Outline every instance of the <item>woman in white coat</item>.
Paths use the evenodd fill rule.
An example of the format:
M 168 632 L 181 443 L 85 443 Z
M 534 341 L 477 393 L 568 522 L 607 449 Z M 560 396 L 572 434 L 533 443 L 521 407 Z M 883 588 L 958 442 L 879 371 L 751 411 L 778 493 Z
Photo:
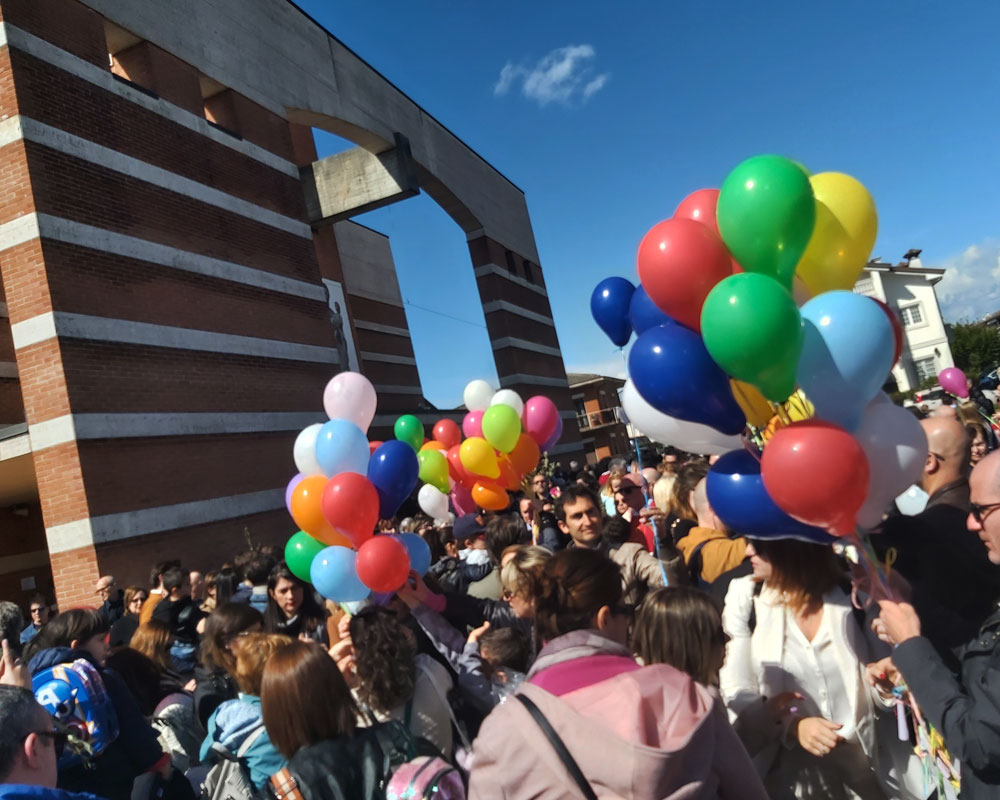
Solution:
M 899 785 L 897 763 L 906 766 L 908 743 L 898 741 L 889 701 L 883 701 L 866 680 L 865 666 L 880 657 L 881 644 L 870 634 L 842 586 L 843 576 L 831 547 L 790 540 L 767 540 L 747 544 L 754 574 L 731 582 L 723 611 L 723 626 L 730 639 L 719 685 L 733 723 L 774 800 L 790 798 L 876 799 L 914 796 Z M 882 712 L 888 725 L 884 733 L 876 733 L 876 712 Z

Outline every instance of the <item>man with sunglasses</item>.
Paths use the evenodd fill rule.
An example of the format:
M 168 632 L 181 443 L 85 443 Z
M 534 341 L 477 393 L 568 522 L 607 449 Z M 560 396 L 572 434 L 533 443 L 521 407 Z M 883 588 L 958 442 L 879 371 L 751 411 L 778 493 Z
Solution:
M 921 619 L 910 604 L 882 600 L 880 618 L 895 646 L 890 663 L 882 662 L 881 667 L 891 679 L 896 671 L 912 693 L 926 719 L 942 734 L 952 757 L 961 761 L 961 797 L 965 800 L 1000 797 L 1000 611 L 996 607 L 977 632 L 958 652 L 960 667 L 958 674 L 946 665 L 931 642 L 922 633 Z M 994 565 L 1000 564 L 1000 453 L 996 451 L 979 462 L 971 477 L 971 500 L 967 523 L 969 531 L 984 543 L 988 560 Z
M 93 800 L 94 795 L 72 793 L 56 788 L 58 759 L 66 740 L 66 735 L 54 729 L 52 717 L 36 701 L 32 692 L 22 687 L 0 684 L 0 800 Z
M 892 571 L 906 580 L 912 589 L 912 602 L 924 624 L 925 635 L 947 659 L 950 650 L 961 645 L 977 632 L 981 623 L 992 612 L 992 604 L 1000 589 L 1000 568 L 989 561 L 983 541 L 965 525 L 970 509 L 969 493 L 970 443 L 965 427 L 956 419 L 934 417 L 920 421 L 927 438 L 928 451 L 921 479 L 921 487 L 929 496 L 926 508 L 915 516 L 894 516 L 883 523 L 881 533 L 874 535 L 871 540 L 881 560 L 892 560 Z

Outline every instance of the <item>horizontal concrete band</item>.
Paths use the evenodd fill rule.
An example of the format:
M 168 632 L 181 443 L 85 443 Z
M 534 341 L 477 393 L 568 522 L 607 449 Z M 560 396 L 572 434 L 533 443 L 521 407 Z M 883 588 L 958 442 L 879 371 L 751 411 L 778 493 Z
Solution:
M 30 552 L 0 557 L 0 575 L 20 571 L 45 567 L 49 565 L 49 554 L 47 550 L 39 550 Z
M 18 372 L 16 362 L 0 361 L 0 378 L 16 379 L 18 376 Z
M 359 353 L 361 359 L 367 361 L 403 365 L 416 366 L 416 359 L 412 357 L 387 354 L 369 351 L 363 351 Z
M 499 311 L 505 311 L 554 328 L 555 326 L 552 318 L 523 308 L 505 300 L 493 300 L 481 305 L 485 315 Z
M 46 534 L 49 554 L 65 552 L 88 546 L 110 542 L 279 509 L 284 507 L 284 488 L 282 488 L 111 514 L 82 519 L 47 528 Z
M 397 336 L 409 339 L 411 334 L 408 329 L 401 327 L 366 321 L 364 320 L 354 319 L 354 327 L 361 330 L 364 330 Z
M 494 351 L 502 349 L 515 348 L 561 358 L 561 352 L 558 348 L 542 345 L 526 340 L 514 337 L 501 337 L 491 342 L 491 346 Z
M 322 411 L 309 412 L 233 412 L 143 413 L 90 413 L 61 416 L 29 426 L 30 447 L 33 452 L 74 441 L 85 440 L 154 437 L 217 435 L 297 431 L 317 422 L 324 422 L 327 418 Z
M 507 270 L 495 264 L 487 264 L 475 268 L 475 276 L 480 277 L 488 275 L 496 275 L 547 298 L 547 293 L 545 289 L 524 279 L 512 274 Z
M 407 395 L 422 395 L 422 390 L 420 386 L 408 385 L 400 385 L 374 384 L 375 388 L 378 394 Z
M 16 115 L 0 122 L 0 148 L 23 139 L 57 150 L 62 153 L 238 215 L 306 239 L 312 240 L 312 230 L 308 224 L 254 204 L 219 190 L 53 127 L 20 115 Z
M 329 364 L 339 364 L 339 357 L 335 348 L 156 324 L 62 312 L 48 312 L 10 326 L 15 349 L 21 349 L 56 337 L 189 350 Z
M 326 289 L 322 286 L 223 260 L 198 254 L 93 226 L 41 213 L 34 212 L 0 225 L 0 252 L 36 239 L 47 239 L 191 273 L 321 302 L 325 305 L 327 301 Z M 3 304 L 2 316 L 6 316 L 6 304 Z
M 86 61 L 9 23 L 1 23 L 0 28 L 0 47 L 9 46 L 28 54 L 133 103 L 200 134 L 289 176 L 299 178 L 299 171 L 297 165 L 249 141 L 237 138 L 212 127 L 206 119 L 161 98 L 155 98 L 116 79 L 110 71 Z
M 0 461 L 3 461 L 28 455 L 31 453 L 31 445 L 29 435 L 25 433 L 18 436 L 14 436 L 0 441 Z
M 500 378 L 500 384 L 503 389 L 517 384 L 524 384 L 568 388 L 568 384 L 566 379 L 548 377 L 518 373 L 502 376 Z
M 584 442 L 582 441 L 556 445 L 547 451 L 550 455 L 560 455 L 565 453 L 578 452 L 583 452 L 584 448 Z

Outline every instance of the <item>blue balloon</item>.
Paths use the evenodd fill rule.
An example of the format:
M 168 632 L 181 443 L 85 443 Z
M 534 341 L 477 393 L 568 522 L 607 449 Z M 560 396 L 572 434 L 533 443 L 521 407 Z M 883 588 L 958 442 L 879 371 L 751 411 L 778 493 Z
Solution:
M 700 335 L 680 325 L 672 323 L 647 329 L 633 344 L 628 360 L 629 374 L 640 395 L 658 411 L 679 419 L 706 424 L 727 435 L 740 434 L 746 425 L 745 416 L 733 397 L 728 377 L 710 357 Z
M 736 533 L 753 538 L 770 539 L 791 538 L 828 545 L 837 540 L 822 529 L 804 524 L 789 516 L 778 507 L 768 494 L 762 480 L 760 464 L 752 454 L 744 450 L 734 450 L 724 455 L 711 467 L 706 478 L 706 488 L 709 502 L 714 512 L 725 525 Z
M 377 490 L 380 504 L 380 518 L 387 519 L 394 516 L 405 499 L 411 494 L 418 482 L 419 465 L 416 453 L 407 443 L 394 439 L 385 442 L 377 448 L 371 456 L 367 476 Z
M 342 419 L 333 419 L 324 424 L 317 435 L 315 449 L 317 461 L 324 475 L 332 477 L 343 472 L 353 472 L 364 476 L 367 472 L 370 456 L 370 450 L 368 440 L 364 432 L 352 422 Z
M 424 575 L 430 567 L 431 563 L 431 552 L 428 544 L 419 534 L 413 533 L 402 533 L 397 537 L 407 550 L 410 560 L 411 570 L 416 571 L 420 575 Z
M 811 299 L 800 308 L 803 324 L 804 342 L 797 370 L 797 382 L 815 407 L 817 417 L 852 431 L 858 427 L 864 410 L 885 382 L 892 366 L 894 351 L 894 336 L 891 323 L 883 310 L 868 297 L 845 290 L 826 292 Z
M 590 304 L 592 316 L 599 326 L 617 347 L 622 347 L 629 342 L 632 330 L 629 320 L 629 305 L 636 288 L 629 280 L 619 277 L 610 277 L 601 281 L 595 288 L 592 294 Z
M 649 297 L 644 288 L 640 285 L 636 289 L 629 303 L 629 318 L 631 326 L 638 337 L 650 328 L 666 324 L 675 324 L 674 320 L 661 310 Z
M 314 558 L 311 565 L 310 574 L 311 581 L 321 596 L 334 602 L 357 602 L 368 597 L 370 590 L 358 578 L 356 570 L 356 551 L 343 546 L 330 546 L 320 551 Z

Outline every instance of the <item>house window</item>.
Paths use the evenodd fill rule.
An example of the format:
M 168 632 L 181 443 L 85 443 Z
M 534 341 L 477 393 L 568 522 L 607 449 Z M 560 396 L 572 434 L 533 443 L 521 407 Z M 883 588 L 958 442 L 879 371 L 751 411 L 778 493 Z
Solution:
M 905 327 L 909 327 L 920 324 L 924 322 L 919 304 L 915 304 L 900 309 L 900 316 Z
M 922 383 L 936 376 L 937 372 L 934 356 L 917 359 L 914 362 L 919 384 Z

